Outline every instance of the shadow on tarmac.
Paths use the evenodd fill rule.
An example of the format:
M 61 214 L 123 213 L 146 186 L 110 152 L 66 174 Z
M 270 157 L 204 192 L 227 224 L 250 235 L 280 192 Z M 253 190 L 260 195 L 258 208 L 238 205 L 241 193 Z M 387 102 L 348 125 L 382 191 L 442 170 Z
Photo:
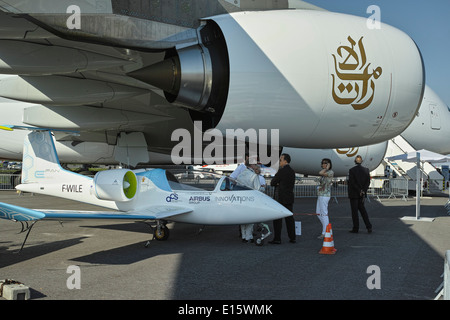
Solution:
M 4 274 L 10 274 L 38 261 L 45 266 L 45 260 L 39 259 L 47 256 L 64 265 L 94 266 L 99 279 L 114 274 L 120 274 L 121 282 L 136 281 L 149 290 L 141 299 L 153 299 L 155 290 L 160 290 L 159 299 L 194 300 L 315 300 L 340 299 L 362 300 L 376 299 L 387 300 L 432 299 L 437 295 L 434 291 L 441 283 L 445 250 L 450 249 L 448 234 L 450 218 L 444 209 L 445 198 L 422 199 L 421 217 L 435 217 L 434 222 L 402 221 L 401 216 L 415 216 L 415 200 L 410 198 L 407 202 L 400 199 L 378 201 L 372 199 L 365 203 L 373 226 L 373 233 L 368 235 L 360 218 L 360 233 L 354 235 L 348 232 L 352 226 L 349 201 L 344 198 L 337 198 L 338 202 L 330 199 L 329 214 L 332 227 L 335 247 L 337 251 L 335 255 L 319 255 L 323 242 L 317 239 L 322 226 L 316 216 L 295 215 L 295 219 L 302 222 L 302 235 L 297 237 L 297 244 L 289 244 L 284 222 L 281 245 L 265 244 L 261 247 L 241 242 L 237 226 L 207 226 L 199 233 L 200 226 L 174 223 L 169 224 L 171 234 L 168 241 L 152 241 L 148 248 L 143 248 L 146 241 L 151 238 L 149 227 L 141 223 L 118 223 L 73 221 L 67 230 L 61 229 L 58 233 L 58 238 L 73 236 L 74 230 L 92 231 L 90 236 L 78 236 L 68 239 L 51 241 L 44 231 L 58 227 L 47 225 L 32 231 L 28 244 L 20 254 L 13 253 L 20 245 L 24 235 L 12 236 L 19 230 L 12 229 L 9 221 L 1 221 L 0 264 Z M 315 211 L 316 198 L 296 199 L 294 213 L 311 213 Z M 370 276 L 368 267 L 379 266 L 381 289 L 368 289 L 367 282 Z M 35 291 L 31 298 L 60 299 L 55 293 Z M 131 286 L 121 289 L 121 299 L 132 299 Z M 86 299 L 95 299 L 95 292 L 90 293 L 85 289 Z

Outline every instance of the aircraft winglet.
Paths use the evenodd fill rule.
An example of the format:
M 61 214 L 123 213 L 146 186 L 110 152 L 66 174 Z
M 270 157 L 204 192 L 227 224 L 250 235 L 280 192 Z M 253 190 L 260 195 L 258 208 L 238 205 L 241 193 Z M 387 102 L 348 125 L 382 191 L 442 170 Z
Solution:
M 9 131 L 13 131 L 13 129 L 9 126 L 0 126 L 1 131 L 2 130 Z
M 15 129 L 23 130 L 38 131 L 46 131 L 57 132 L 61 132 L 74 135 L 79 135 L 78 131 L 62 129 L 46 128 L 28 126 L 12 125 L 0 125 L 0 129 L 8 131 L 12 131 Z

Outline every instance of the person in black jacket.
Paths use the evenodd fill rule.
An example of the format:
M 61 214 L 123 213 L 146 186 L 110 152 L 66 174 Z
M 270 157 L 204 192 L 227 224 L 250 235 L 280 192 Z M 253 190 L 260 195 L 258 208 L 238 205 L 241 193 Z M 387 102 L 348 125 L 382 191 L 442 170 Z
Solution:
M 349 170 L 348 193 L 348 197 L 350 198 L 351 210 L 352 214 L 353 228 L 348 232 L 354 233 L 358 233 L 359 229 L 359 221 L 358 210 L 360 212 L 366 227 L 369 233 L 373 232 L 372 231 L 372 226 L 369 219 L 368 214 L 364 206 L 364 202 L 370 182 L 370 176 L 368 168 L 363 167 L 361 164 L 363 160 L 361 156 L 357 155 L 355 159 L 355 166 Z
M 294 196 L 295 172 L 289 165 L 291 158 L 289 154 L 281 154 L 279 163 L 280 167 L 278 171 L 271 181 L 271 186 L 275 186 L 275 194 L 274 199 L 276 200 L 285 207 L 292 212 L 293 210 Z M 295 222 L 293 216 L 285 217 L 287 232 L 291 243 L 296 243 Z M 282 219 L 273 220 L 274 238 L 268 243 L 275 244 L 281 244 Z

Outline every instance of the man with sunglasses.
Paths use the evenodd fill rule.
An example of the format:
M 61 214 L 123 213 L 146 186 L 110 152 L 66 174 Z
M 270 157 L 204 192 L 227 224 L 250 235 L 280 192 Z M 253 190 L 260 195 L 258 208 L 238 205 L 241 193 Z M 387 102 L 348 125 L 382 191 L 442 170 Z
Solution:
M 366 227 L 369 233 L 373 232 L 372 231 L 372 224 L 371 224 L 366 210 L 364 204 L 364 200 L 366 196 L 370 183 L 370 176 L 369 169 L 362 166 L 363 158 L 358 154 L 355 159 L 355 166 L 349 170 L 348 193 L 348 197 L 350 198 L 351 210 L 352 214 L 353 228 L 348 232 L 354 233 L 358 233 L 359 229 L 359 220 L 358 211 L 360 212 Z
M 293 211 L 294 197 L 295 173 L 293 169 L 289 165 L 291 158 L 289 154 L 281 154 L 279 164 L 280 167 L 278 171 L 271 181 L 271 186 L 275 186 L 275 194 L 274 199 L 292 212 Z M 295 222 L 293 215 L 285 218 L 286 225 L 288 236 L 290 240 L 289 243 L 296 243 Z M 270 244 L 281 244 L 282 219 L 273 220 L 274 236 L 273 241 L 269 241 Z

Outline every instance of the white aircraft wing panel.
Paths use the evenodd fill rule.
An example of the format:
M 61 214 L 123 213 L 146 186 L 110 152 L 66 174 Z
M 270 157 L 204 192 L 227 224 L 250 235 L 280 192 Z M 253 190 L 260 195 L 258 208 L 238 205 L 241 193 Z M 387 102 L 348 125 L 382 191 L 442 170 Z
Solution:
M 166 207 L 161 206 L 157 207 L 152 207 L 145 209 L 128 212 L 100 211 L 80 211 L 58 210 L 36 210 L 45 214 L 45 219 L 117 219 L 140 220 L 156 220 L 169 218 L 176 215 L 188 213 L 192 211 L 191 209 L 180 207 Z
M 0 218 L 19 221 L 27 221 L 45 219 L 118 219 L 141 220 L 156 220 L 169 218 L 176 215 L 189 213 L 193 210 L 191 209 L 183 207 L 165 206 L 155 206 L 129 212 L 113 211 L 96 211 L 52 210 L 29 209 L 4 203 L 0 203 Z

